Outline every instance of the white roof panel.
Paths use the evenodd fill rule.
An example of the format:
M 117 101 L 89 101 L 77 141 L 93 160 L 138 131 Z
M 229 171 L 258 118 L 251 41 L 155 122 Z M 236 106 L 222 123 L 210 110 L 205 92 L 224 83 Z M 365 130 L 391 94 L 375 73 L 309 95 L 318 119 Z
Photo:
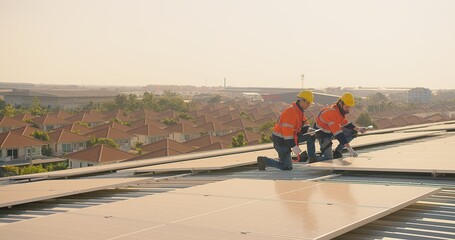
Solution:
M 347 157 L 314 163 L 307 165 L 308 168 L 317 169 L 371 171 L 409 172 L 444 173 L 455 173 L 455 162 L 451 156 L 450 153 L 455 145 L 455 135 L 447 134 L 446 135 L 434 138 L 424 139 L 415 142 L 403 144 L 391 145 L 382 148 L 360 153 L 357 158 Z
M 88 179 L 83 179 L 49 180 L 43 181 L 0 186 L 0 207 L 10 206 L 54 198 L 99 190 L 124 185 L 131 184 L 136 182 L 143 181 L 151 178 L 96 178 Z
M 257 180 L 244 180 L 234 179 L 201 186 L 100 205 L 1 226 L 0 230 L 2 237 L 14 239 L 44 239 L 48 240 L 59 239 L 211 239 L 304 239 L 330 239 L 397 210 L 440 190 L 432 187 L 380 186 L 364 186 L 342 183 L 322 183 L 287 181 Z

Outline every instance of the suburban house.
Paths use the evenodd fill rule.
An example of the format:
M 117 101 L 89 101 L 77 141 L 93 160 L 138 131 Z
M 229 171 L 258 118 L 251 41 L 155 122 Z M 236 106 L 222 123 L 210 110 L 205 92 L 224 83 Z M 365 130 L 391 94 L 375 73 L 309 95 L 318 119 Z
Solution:
M 238 129 L 235 128 L 224 124 L 220 124 L 215 122 L 207 122 L 209 123 L 202 124 L 196 127 L 203 129 L 209 135 L 216 136 L 220 136 L 225 135 L 234 131 Z
M 22 135 L 28 137 L 33 137 L 33 133 L 37 131 L 40 131 L 40 129 L 34 127 L 29 125 L 28 125 L 26 126 L 25 126 L 11 130 L 11 131 Z
M 184 153 L 192 151 L 194 148 L 185 144 L 172 140 L 168 139 L 163 139 L 165 140 L 162 140 L 145 145 L 142 146 L 142 152 L 155 152 L 159 150 L 166 149 L 170 149 L 176 152 L 179 152 Z M 169 156 L 167 155 L 162 155 L 165 156 Z
M 202 135 L 207 132 L 202 128 L 194 127 L 188 124 L 184 123 L 182 123 L 178 124 L 172 125 L 167 128 L 163 129 L 172 133 L 172 139 L 179 142 L 184 142 L 202 136 Z
M 229 144 L 230 143 L 222 142 L 216 142 L 209 145 L 196 149 L 192 151 L 191 152 L 191 153 L 196 152 L 212 151 L 215 150 L 228 149 L 230 147 Z
M 134 134 L 127 133 L 111 127 L 108 127 L 104 128 L 87 133 L 85 136 L 89 137 L 93 136 L 97 138 L 108 138 L 112 139 L 117 143 L 119 144 L 119 149 L 123 151 L 129 151 L 137 141 L 137 136 L 133 135 Z
M 86 127 L 77 122 L 71 124 L 60 128 L 54 129 L 55 131 L 57 130 L 64 129 L 68 131 L 82 135 L 93 131 L 93 129 Z
M 69 168 L 77 168 L 93 166 L 120 162 L 131 158 L 135 156 L 134 154 L 131 154 L 114 148 L 103 144 L 100 144 L 80 151 L 71 153 L 65 156 L 68 160 Z
M 120 130 L 124 132 L 127 132 L 132 129 L 131 127 L 124 125 L 123 125 L 120 123 L 113 121 L 106 123 L 92 128 L 92 132 L 93 131 L 101 129 L 108 127 L 111 127 L 115 129 Z
M 135 128 L 140 127 L 146 125 L 150 125 L 159 128 L 163 129 L 164 128 L 168 127 L 168 126 L 164 124 L 157 120 L 154 120 L 146 118 L 144 119 L 137 120 L 131 123 L 132 128 Z
M 16 119 L 4 116 L 2 117 L 0 117 L 0 133 L 3 132 L 7 132 L 14 129 L 19 128 L 30 124 L 17 120 Z
M 36 158 L 42 157 L 41 147 L 47 145 L 47 143 L 42 141 L 37 140 L 29 137 L 26 137 L 20 134 L 11 131 L 9 132 L 0 133 L 0 160 L 6 162 L 14 160 L 30 160 Z
M 66 120 L 70 122 L 79 122 L 86 123 L 90 128 L 95 127 L 104 124 L 105 122 L 107 122 L 102 119 L 97 118 L 87 113 L 79 113 L 67 119 Z
M 37 127 L 43 131 L 51 131 L 57 128 L 59 128 L 69 124 L 71 123 L 67 121 L 53 116 L 49 114 L 48 114 L 32 119 L 32 121 Z
M 219 137 L 222 141 L 230 143 L 232 143 L 232 138 L 238 136 L 239 134 L 243 134 L 244 138 L 248 145 L 250 145 L 257 144 L 259 139 L 261 138 L 261 135 L 257 133 L 243 129 L 244 130 L 241 130 L 224 135 Z
M 17 115 L 14 117 L 13 118 L 19 121 L 25 122 L 32 119 L 37 117 L 37 116 L 27 113 L 22 113 L 24 114 Z
M 205 135 L 198 138 L 190 140 L 184 143 L 185 145 L 194 147 L 199 148 L 200 148 L 219 142 L 223 142 L 220 138 L 210 135 Z
M 49 140 L 50 144 L 49 145 L 52 151 L 52 156 L 61 156 L 70 153 L 86 149 L 87 147 L 87 143 L 90 139 L 88 137 L 74 133 L 64 129 L 59 130 L 55 131 L 48 134 L 50 139 Z
M 138 138 L 138 142 L 145 144 L 153 143 L 154 142 L 165 139 L 169 138 L 170 132 L 150 125 L 145 125 L 128 131 L 128 133 L 136 135 Z
M 60 107 L 69 109 L 71 108 L 82 107 L 91 103 L 101 103 L 114 100 L 118 92 L 106 90 L 107 89 L 102 90 L 74 89 L 63 89 L 41 90 L 13 89 L 13 92 L 4 93 L 4 101 L 8 104 L 25 106 L 29 106 L 33 104 L 35 98 L 37 98 L 42 106 L 53 108 Z

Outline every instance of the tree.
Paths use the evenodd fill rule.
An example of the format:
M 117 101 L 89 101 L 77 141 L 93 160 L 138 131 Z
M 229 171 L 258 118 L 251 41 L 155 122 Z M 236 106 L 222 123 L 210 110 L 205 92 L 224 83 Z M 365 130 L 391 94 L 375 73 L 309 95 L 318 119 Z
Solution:
M 45 145 L 44 147 L 43 145 L 41 151 L 42 155 L 47 156 L 52 156 L 52 150 L 49 146 Z
M 151 110 L 156 110 L 157 105 L 156 100 L 156 98 L 154 94 L 153 93 L 145 92 L 143 95 L 142 99 L 142 103 L 145 108 Z
M 96 145 L 103 144 L 113 147 L 117 149 L 119 148 L 119 144 L 114 140 L 110 138 L 98 138 L 97 141 Z
M 125 109 L 126 110 L 130 112 L 137 111 L 135 110 L 143 109 L 143 102 L 138 99 L 137 95 L 133 94 L 129 94 L 128 96 L 128 100 L 127 105 Z
M 265 123 L 259 127 L 259 130 L 262 132 L 267 131 L 265 132 L 269 132 L 271 133 L 275 124 L 275 121 L 269 121 Z
M 242 111 L 241 113 L 240 111 L 240 118 L 245 119 L 252 120 L 252 117 L 246 113 Z
M 166 118 L 162 120 L 162 123 L 168 126 L 174 125 L 177 124 L 177 120 L 176 120 L 172 118 Z
M 48 171 L 44 168 L 43 168 L 41 164 L 37 165 L 33 165 L 31 164 L 21 169 L 20 173 L 21 175 L 37 173 L 43 172 L 47 172 Z
M 36 131 L 32 133 L 32 136 L 36 139 L 44 141 L 49 141 L 50 138 L 49 137 L 48 133 L 44 131 L 36 130 Z
M 179 118 L 181 118 L 187 120 L 193 120 L 194 118 L 190 115 L 186 113 L 181 113 L 179 114 Z
M 15 107 L 14 108 L 11 104 L 7 104 L 1 111 L 1 114 L 4 116 L 9 117 L 13 117 L 17 115 L 17 111 Z
M 156 110 L 160 111 L 167 110 L 173 110 L 181 112 L 187 112 L 188 108 L 187 104 L 174 92 L 169 91 L 165 91 L 163 95 L 159 97 L 158 102 L 157 100 L 158 105 Z
M 42 115 L 46 113 L 46 110 L 42 107 L 38 98 L 36 97 L 34 97 L 33 102 L 29 109 L 30 114 L 35 115 L 33 116 L 38 116 Z
M 121 109 L 125 109 L 128 103 L 128 99 L 127 95 L 123 94 L 120 94 L 116 96 L 114 102 L 117 107 L 117 108 Z
M 377 127 L 377 126 L 371 119 L 368 113 L 361 113 L 358 118 L 357 117 L 356 123 L 362 126 L 367 126 L 372 125 L 373 127 Z
M 247 141 L 246 143 L 245 137 L 243 133 L 241 133 L 237 134 L 238 135 L 232 137 L 232 141 L 230 147 L 232 147 L 232 148 L 245 146 L 247 145 Z
M 263 132 L 261 132 L 261 138 L 259 139 L 259 143 L 263 144 L 264 143 L 268 143 L 272 142 L 271 135 L 272 134 L 267 134 Z
M 210 104 L 220 103 L 222 100 L 222 96 L 220 95 L 215 95 L 211 97 L 210 97 L 208 101 L 209 105 Z

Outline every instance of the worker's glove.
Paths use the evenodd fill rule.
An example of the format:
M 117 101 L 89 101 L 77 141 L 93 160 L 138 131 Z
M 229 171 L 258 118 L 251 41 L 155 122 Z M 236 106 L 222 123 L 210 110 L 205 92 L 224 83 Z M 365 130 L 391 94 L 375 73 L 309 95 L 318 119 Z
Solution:
M 359 132 L 363 134 L 364 133 L 368 130 L 366 127 L 359 127 L 358 130 L 359 128 Z
M 349 152 L 351 157 L 358 157 L 358 153 L 351 147 L 346 147 L 346 148 Z
M 292 147 L 292 152 L 296 155 L 298 156 L 301 152 L 301 150 L 297 144 L 296 146 Z
M 312 128 L 310 126 L 307 133 L 311 136 L 314 136 L 316 134 L 315 129 Z

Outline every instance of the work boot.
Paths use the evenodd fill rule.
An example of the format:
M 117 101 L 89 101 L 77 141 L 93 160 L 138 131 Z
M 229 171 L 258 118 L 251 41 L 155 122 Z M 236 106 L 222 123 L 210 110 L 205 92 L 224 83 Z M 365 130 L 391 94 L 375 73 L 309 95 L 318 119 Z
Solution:
M 334 151 L 333 154 L 333 159 L 340 158 L 344 157 L 343 156 L 342 153 L 338 151 Z
M 312 163 L 317 162 L 316 156 L 310 156 L 308 159 L 308 164 Z
M 266 157 L 262 156 L 258 156 L 257 158 L 257 162 L 258 170 L 262 170 L 260 171 L 266 170 Z
M 300 153 L 300 157 L 299 162 L 306 162 L 308 159 L 308 155 L 306 151 L 302 151 L 304 152 Z

